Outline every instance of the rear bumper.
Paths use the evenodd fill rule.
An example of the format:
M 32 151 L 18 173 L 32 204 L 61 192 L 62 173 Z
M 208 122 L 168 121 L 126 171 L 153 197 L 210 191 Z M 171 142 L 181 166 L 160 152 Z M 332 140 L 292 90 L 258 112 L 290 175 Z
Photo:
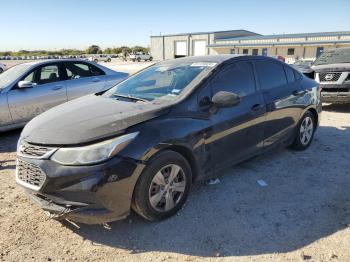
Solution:
M 21 181 L 17 180 L 18 183 L 25 188 L 28 196 L 44 210 L 49 217 L 59 219 L 69 219 L 73 221 L 89 224 L 100 224 L 122 219 L 129 216 L 133 192 L 136 182 L 144 167 L 145 166 L 132 159 L 127 159 L 120 157 L 115 157 L 104 163 L 96 165 L 86 166 L 66 166 L 60 165 L 50 160 L 28 159 L 29 158 L 17 157 L 21 160 L 37 166 L 45 173 L 46 177 L 45 181 L 41 188 L 36 190 L 32 188 Z

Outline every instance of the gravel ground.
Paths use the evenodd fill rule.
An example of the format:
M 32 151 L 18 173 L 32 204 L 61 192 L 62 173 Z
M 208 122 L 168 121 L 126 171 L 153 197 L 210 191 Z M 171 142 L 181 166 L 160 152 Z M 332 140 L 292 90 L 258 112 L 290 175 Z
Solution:
M 67 222 L 61 223 L 47 218 L 42 211 L 25 196 L 22 189 L 15 185 L 15 154 L 16 144 L 20 131 L 13 131 L 0 134 L 0 260 L 9 261 L 58 261 L 68 260 L 91 261 L 101 260 L 116 261 L 193 261 L 201 260 L 252 261 L 350 261 L 350 131 L 350 108 L 345 106 L 325 106 L 320 127 L 310 148 L 303 152 L 296 152 L 285 149 L 274 151 L 226 170 L 221 178 L 221 183 L 214 185 L 196 184 L 192 190 L 186 206 L 178 215 L 165 221 L 157 223 L 148 223 L 133 214 L 126 220 L 111 223 L 110 227 L 81 225 L 75 226 Z M 262 178 L 268 185 L 263 188 L 256 182 Z

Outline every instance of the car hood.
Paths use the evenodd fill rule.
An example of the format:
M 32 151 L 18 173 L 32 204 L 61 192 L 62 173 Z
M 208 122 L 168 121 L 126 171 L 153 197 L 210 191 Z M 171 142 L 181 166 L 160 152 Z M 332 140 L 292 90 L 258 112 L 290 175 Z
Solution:
M 312 66 L 311 68 L 318 73 L 323 72 L 327 72 L 346 71 L 350 70 L 350 63 L 337 63 L 339 64 L 334 64 L 316 65 Z
M 131 102 L 121 101 L 110 98 L 94 95 L 88 95 L 55 107 L 36 117 L 28 123 L 22 131 L 21 138 L 27 142 L 35 144 L 64 146 L 65 145 L 76 145 L 83 144 L 110 137 L 115 136 L 121 133 L 127 128 L 131 126 L 167 113 L 169 110 L 169 105 L 138 102 Z
M 293 67 L 303 73 L 306 73 L 314 71 L 310 68 L 312 67 L 306 66 L 292 65 Z

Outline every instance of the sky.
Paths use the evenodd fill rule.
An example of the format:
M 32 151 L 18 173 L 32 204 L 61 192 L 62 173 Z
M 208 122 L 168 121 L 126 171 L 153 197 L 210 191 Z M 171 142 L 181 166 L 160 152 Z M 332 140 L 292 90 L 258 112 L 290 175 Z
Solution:
M 263 34 L 299 33 L 341 31 L 350 31 L 350 0 L 308 0 L 259 0 L 171 0 L 142 0 L 131 0 L 125 1 L 111 0 L 0 0 L 1 27 L 0 32 L 0 51 L 33 50 L 41 49 L 54 50 L 65 48 L 71 48 L 84 49 L 91 45 L 96 44 L 103 48 L 126 45 L 131 46 L 137 45 L 150 46 L 150 35 L 170 34 L 175 33 L 217 31 L 239 29 L 244 29 Z

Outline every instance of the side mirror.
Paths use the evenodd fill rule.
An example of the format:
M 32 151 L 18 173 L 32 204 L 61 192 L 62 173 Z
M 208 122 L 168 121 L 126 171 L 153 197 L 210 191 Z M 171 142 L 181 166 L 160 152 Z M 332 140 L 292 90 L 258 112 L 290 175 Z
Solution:
M 36 83 L 34 83 L 30 81 L 19 81 L 18 83 L 18 87 L 21 88 L 31 88 L 36 85 L 34 84 Z
M 240 103 L 240 97 L 236 94 L 231 92 L 223 91 L 219 91 L 212 97 L 212 101 L 214 105 L 215 105 L 218 107 L 231 107 L 236 105 Z

